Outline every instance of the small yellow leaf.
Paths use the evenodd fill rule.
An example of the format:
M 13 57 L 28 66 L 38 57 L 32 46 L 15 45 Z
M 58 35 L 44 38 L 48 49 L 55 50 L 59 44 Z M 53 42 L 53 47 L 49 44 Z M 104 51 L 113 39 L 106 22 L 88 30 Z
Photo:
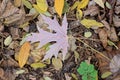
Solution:
M 86 27 L 86 28 L 97 27 L 101 27 L 105 26 L 101 23 L 96 21 L 97 20 L 87 19 L 83 19 L 83 21 L 82 19 L 80 23 Z
M 54 6 L 56 11 L 61 18 L 61 15 L 63 10 L 64 4 L 64 0 L 55 0 L 55 5 Z
M 84 35 L 87 39 L 88 38 L 92 36 L 92 34 L 89 30 L 89 32 L 85 32 Z
M 27 0 L 22 0 L 22 2 L 28 9 L 32 9 L 32 7 L 31 3 Z
M 78 1 L 76 1 L 71 8 L 71 10 L 73 10 L 78 6 L 80 2 Z
M 19 65 L 21 68 L 26 64 L 29 54 L 31 46 L 29 42 L 25 42 L 22 46 L 19 53 L 18 58 Z
M 20 7 L 20 6 L 22 2 L 21 0 L 14 0 L 14 3 L 15 7 Z
M 108 72 L 104 72 L 101 77 L 104 79 L 105 78 L 106 78 L 112 74 L 112 72 L 106 71 Z
M 9 36 L 4 40 L 4 45 L 7 46 L 12 42 L 12 38 L 13 37 Z
M 43 68 L 46 67 L 46 64 L 42 63 L 43 62 L 39 62 L 37 63 L 31 63 L 33 64 L 29 65 L 35 69 L 39 68 Z
M 35 4 L 33 4 L 33 6 L 39 13 L 43 13 L 47 11 L 48 7 L 46 0 L 37 0 L 37 5 Z
M 104 4 L 102 0 L 94 0 L 94 2 L 96 2 L 100 7 L 104 8 Z
M 62 61 L 60 59 L 54 58 L 52 59 L 52 63 L 56 70 L 60 70 L 62 67 Z
M 82 0 L 78 5 L 77 9 L 81 9 L 86 7 L 88 5 L 89 1 L 90 0 Z
M 78 9 L 80 10 L 77 10 L 76 15 L 77 19 L 81 19 L 83 17 L 83 13 L 82 10 Z

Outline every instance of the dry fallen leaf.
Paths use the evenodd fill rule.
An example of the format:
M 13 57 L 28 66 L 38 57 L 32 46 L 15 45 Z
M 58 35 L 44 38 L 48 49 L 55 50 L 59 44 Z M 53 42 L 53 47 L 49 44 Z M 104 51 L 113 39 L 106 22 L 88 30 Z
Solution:
M 62 67 L 62 61 L 58 58 L 52 58 L 52 63 L 56 70 L 60 70 Z
M 89 1 L 90 0 L 82 0 L 78 5 L 77 9 L 82 9 L 86 7 L 88 5 Z
M 4 45 L 7 46 L 12 42 L 12 38 L 13 37 L 9 36 L 4 40 Z
M 97 27 L 103 27 L 104 25 L 102 23 L 98 22 L 95 20 L 89 19 L 85 19 L 84 17 L 83 21 L 82 19 L 80 23 L 86 27 L 86 28 Z
M 88 7 L 87 10 L 83 11 L 85 17 L 87 15 L 93 16 L 97 15 L 99 12 L 99 10 L 97 6 L 94 6 L 92 5 Z
M 20 7 L 20 6 L 22 2 L 22 0 L 14 0 L 14 3 L 15 7 Z
M 35 69 L 39 68 L 43 68 L 46 67 L 46 64 L 45 64 L 41 62 L 36 62 L 38 63 L 32 63 L 30 66 Z
M 111 41 L 119 41 L 119 39 L 116 33 L 116 31 L 114 27 L 111 27 L 110 32 L 110 36 L 109 37 Z
M 25 42 L 22 46 L 19 53 L 18 58 L 19 66 L 22 68 L 26 63 L 29 56 L 29 54 L 31 46 L 29 42 Z
M 104 48 L 107 46 L 108 39 L 107 38 L 107 34 L 106 30 L 102 29 L 101 28 L 99 33 L 100 41 L 101 41 Z
M 119 55 L 115 55 L 111 61 L 110 66 L 111 73 L 112 72 L 114 73 L 120 70 L 120 55 L 118 54 Z
M 54 6 L 56 11 L 60 17 L 61 17 L 64 5 L 64 0 L 55 0 L 55 2 Z
M 47 0 L 36 0 L 37 4 L 38 5 L 34 4 L 33 3 L 34 8 L 40 13 L 45 13 L 47 11 L 48 5 L 46 1 Z
M 104 2 L 101 0 L 94 0 L 100 7 L 104 8 Z

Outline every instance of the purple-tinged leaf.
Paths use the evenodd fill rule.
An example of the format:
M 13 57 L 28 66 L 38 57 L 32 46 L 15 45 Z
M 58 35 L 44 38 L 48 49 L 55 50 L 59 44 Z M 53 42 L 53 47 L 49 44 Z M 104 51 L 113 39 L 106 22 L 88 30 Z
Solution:
M 43 15 L 41 15 L 43 19 L 45 22 L 46 23 L 49 25 L 48 28 L 48 29 L 56 31 L 54 32 L 56 33 L 51 33 L 44 30 L 38 27 L 40 26 L 37 26 L 37 28 L 39 32 L 40 33 L 32 33 L 32 35 L 27 38 L 27 41 L 31 41 L 31 43 L 38 42 L 40 42 L 40 45 L 37 47 L 40 48 L 46 44 L 50 42 L 56 41 L 55 42 L 57 43 L 54 43 L 54 44 L 50 46 L 50 48 L 46 53 L 46 55 L 45 55 L 43 60 L 45 60 L 52 57 L 53 56 L 57 57 L 57 56 L 60 50 L 62 52 L 63 56 L 63 61 L 65 57 L 68 50 L 68 45 L 69 47 L 68 43 L 67 28 L 68 25 L 66 16 L 65 14 L 62 22 L 62 26 L 61 27 L 56 19 L 56 16 L 52 21 L 52 19 Z

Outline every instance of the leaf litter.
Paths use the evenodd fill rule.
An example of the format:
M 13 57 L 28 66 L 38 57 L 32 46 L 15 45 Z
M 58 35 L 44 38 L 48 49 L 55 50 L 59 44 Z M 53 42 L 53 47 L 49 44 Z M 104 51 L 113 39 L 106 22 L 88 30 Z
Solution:
M 41 79 L 50 80 L 82 80 L 86 79 L 86 75 L 82 76 L 77 72 L 80 64 L 85 61 L 88 61 L 90 65 L 93 65 L 95 69 L 98 73 L 91 73 L 90 76 L 95 77 L 94 80 L 119 80 L 119 56 L 120 50 L 119 41 L 120 33 L 119 29 L 120 23 L 119 25 L 120 1 L 118 0 L 82 0 L 78 1 L 74 0 L 61 0 L 61 2 L 58 0 L 12 0 L 14 1 L 8 0 L 1 0 L 0 3 L 0 66 L 1 64 L 0 72 L 1 74 L 0 79 L 6 80 L 11 79 L 9 80 L 22 79 L 37 80 Z M 28 43 L 30 45 L 24 45 Z

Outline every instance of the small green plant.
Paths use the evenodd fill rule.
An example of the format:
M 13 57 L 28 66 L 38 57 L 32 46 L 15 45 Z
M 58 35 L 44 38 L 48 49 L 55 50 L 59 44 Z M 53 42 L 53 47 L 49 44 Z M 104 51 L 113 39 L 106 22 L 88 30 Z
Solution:
M 89 64 L 86 62 L 81 62 L 80 66 L 78 67 L 77 71 L 81 76 L 82 74 L 82 80 L 99 80 L 97 79 L 98 75 L 97 77 L 97 72 L 94 68 L 94 65 L 90 64 Z

